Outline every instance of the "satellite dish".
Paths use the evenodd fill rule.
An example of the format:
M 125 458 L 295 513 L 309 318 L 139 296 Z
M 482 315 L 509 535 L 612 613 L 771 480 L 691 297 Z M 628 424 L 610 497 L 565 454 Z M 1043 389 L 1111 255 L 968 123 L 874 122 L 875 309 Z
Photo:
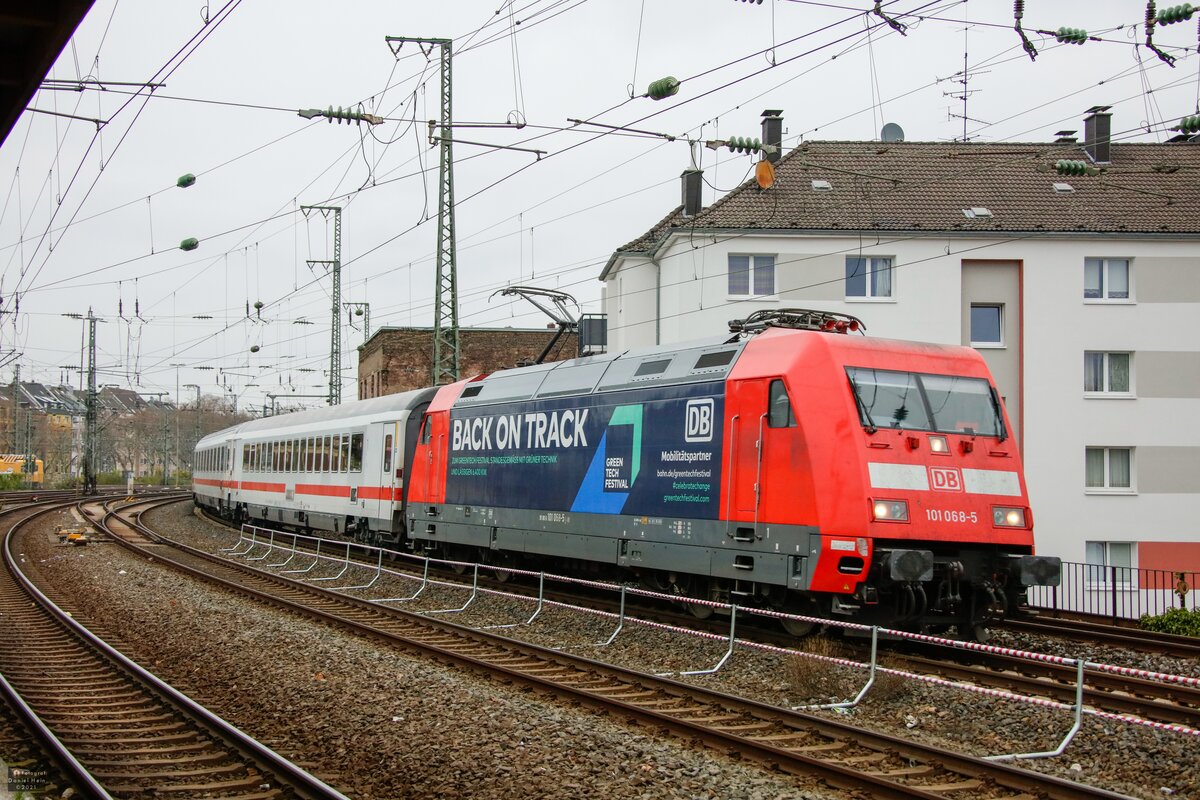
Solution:
M 757 183 L 761 189 L 765 190 L 771 188 L 775 180 L 775 170 L 773 165 L 770 161 L 763 159 L 757 163 L 755 170 L 755 175 Z
M 889 122 L 882 127 L 880 136 L 882 141 L 888 143 L 904 141 L 904 131 L 898 124 Z

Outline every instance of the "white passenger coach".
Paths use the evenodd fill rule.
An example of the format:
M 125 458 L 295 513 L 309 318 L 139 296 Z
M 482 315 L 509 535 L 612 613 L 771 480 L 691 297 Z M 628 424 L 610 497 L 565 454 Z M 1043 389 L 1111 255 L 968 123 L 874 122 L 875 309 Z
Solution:
M 437 389 L 430 388 L 246 422 L 208 435 L 198 442 L 194 456 L 193 482 L 195 502 L 233 521 L 268 521 L 297 528 L 347 533 L 368 542 L 398 542 L 403 534 L 405 491 L 403 466 L 409 460 L 424 411 Z

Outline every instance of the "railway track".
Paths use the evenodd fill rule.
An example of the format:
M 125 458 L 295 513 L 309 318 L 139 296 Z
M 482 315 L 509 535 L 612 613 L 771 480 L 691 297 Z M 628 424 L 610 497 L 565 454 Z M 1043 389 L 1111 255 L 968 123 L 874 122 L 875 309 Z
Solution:
M 14 554 L 13 539 L 25 523 L 63 505 L 58 503 L 31 513 L 9 512 L 9 519 L 20 517 L 3 536 L 4 571 L 0 572 L 0 610 L 6 646 L 0 650 L 0 672 L 27 708 L 29 716 L 53 733 L 46 745 L 54 761 L 79 765 L 71 780 L 86 796 L 127 798 L 216 796 L 252 800 L 299 798 L 343 798 L 337 792 L 205 710 L 121 655 L 88 631 L 37 589 L 20 570 L 20 559 Z
M 415 651 L 440 661 L 507 681 L 531 685 L 544 692 L 606 710 L 641 723 L 800 774 L 819 774 L 828 784 L 874 797 L 917 798 L 1042 798 L 1121 797 L 1115 793 L 861 729 L 828 720 L 555 651 L 397 609 L 389 608 L 304 584 L 174 542 L 132 520 L 114 521 L 112 513 L 101 523 L 126 547 L 145 554 L 138 540 L 148 538 L 171 544 L 171 549 L 151 545 L 155 558 L 240 594 Z
M 1068 666 L 993 653 L 953 650 L 935 646 L 894 644 L 889 653 L 894 665 L 917 673 L 1071 703 L 1075 700 L 1075 670 Z M 1085 702 L 1092 707 L 1118 714 L 1130 714 L 1157 722 L 1200 727 L 1200 689 L 1088 669 L 1086 675 Z M 673 611 L 664 606 L 629 598 L 628 605 L 640 615 L 663 624 L 702 630 L 717 636 L 728 635 L 728 623 L 720 619 L 698 619 L 683 611 Z M 740 638 L 783 647 L 794 647 L 797 640 L 778 631 L 770 621 L 744 620 L 738 623 Z M 617 612 L 619 603 L 601 596 L 587 596 L 547 591 L 546 599 L 584 606 L 611 613 Z M 512 584 L 503 568 L 481 564 L 479 586 L 511 592 L 526 591 L 521 586 Z M 402 565 L 393 565 L 393 569 L 420 577 L 419 569 L 408 570 Z M 375 563 L 351 559 L 363 569 L 375 569 Z M 490 569 L 502 574 L 503 579 L 488 579 L 485 574 Z M 449 570 L 444 570 L 444 580 L 460 580 Z M 313 552 L 301 546 L 296 552 Z M 222 521 L 209 517 L 216 524 L 225 525 Z M 861 655 L 865 660 L 867 650 L 863 647 Z
M 887 650 L 892 666 L 920 674 L 1051 699 L 1068 704 L 1076 702 L 1076 672 L 1073 667 L 996 653 L 947 649 L 943 646 L 896 642 Z M 1119 714 L 1129 714 L 1156 722 L 1200 727 L 1200 689 L 1086 668 L 1084 702 L 1091 707 Z M 728 621 L 720 618 L 700 620 L 685 611 L 674 611 L 664 605 L 630 598 L 626 604 L 641 616 L 663 624 L 700 630 L 719 636 L 728 635 Z M 742 619 L 738 626 L 739 637 L 774 646 L 796 647 L 796 639 L 780 632 L 771 620 Z M 618 602 L 603 596 L 589 595 L 585 597 L 564 592 L 545 591 L 545 599 L 616 613 L 619 608 Z M 479 572 L 479 586 L 509 592 L 525 592 L 527 587 L 513 583 L 501 567 L 489 566 Z M 420 570 L 398 564 L 391 568 L 420 577 Z M 375 569 L 375 562 L 351 560 L 364 570 Z M 484 573 L 491 569 L 505 575 L 503 579 L 489 579 Z M 442 578 L 449 581 L 463 581 L 447 569 Z M 868 658 L 868 649 L 862 646 L 859 651 L 860 661 Z M 301 546 L 296 552 L 312 553 Z M 225 525 L 222 521 L 209 517 L 214 523 Z M 1117 629 L 1132 634 L 1129 629 Z
M 991 653 L 948 653 L 940 647 L 933 656 L 901 654 L 891 657 L 891 666 L 922 674 L 1012 691 L 1031 696 L 1045 697 L 1069 704 L 1075 703 L 1077 674 L 1074 667 Z M 1164 723 L 1200 728 L 1200 690 L 1192 687 L 1105 672 L 1092 668 L 1085 668 L 1084 703 L 1090 707 Z
M 9 771 L 5 777 L 9 783 L 9 791 L 17 792 L 16 796 L 29 795 L 72 796 L 72 792 L 91 798 L 106 800 L 111 796 L 74 756 L 69 749 L 48 727 L 7 679 L 0 675 L 0 752 L 4 757 L 3 762 Z
M 1181 636 L 1061 617 L 1038 616 L 1006 620 L 1003 626 L 1013 631 L 1068 638 L 1084 642 L 1122 647 L 1137 651 L 1182 658 L 1200 658 L 1200 641 L 1194 637 Z

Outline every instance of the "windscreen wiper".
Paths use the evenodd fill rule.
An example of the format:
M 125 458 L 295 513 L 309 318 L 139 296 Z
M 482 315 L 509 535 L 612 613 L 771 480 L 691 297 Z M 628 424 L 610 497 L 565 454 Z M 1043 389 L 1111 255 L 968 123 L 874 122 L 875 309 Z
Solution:
M 1004 442 L 1008 437 L 998 392 L 994 387 L 989 387 L 992 404 L 996 416 L 999 429 L 999 442 Z
M 877 432 L 878 428 L 874 421 L 869 411 L 858 390 L 859 387 L 852 377 L 848 376 L 854 398 L 862 416 L 867 422 L 866 429 L 869 435 Z

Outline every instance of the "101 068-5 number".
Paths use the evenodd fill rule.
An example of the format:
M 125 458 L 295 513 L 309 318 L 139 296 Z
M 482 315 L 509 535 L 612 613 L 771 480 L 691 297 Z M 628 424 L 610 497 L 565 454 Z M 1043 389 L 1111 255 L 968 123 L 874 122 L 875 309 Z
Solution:
M 969 512 L 956 510 L 932 509 L 926 509 L 927 520 L 934 522 L 969 523 L 974 524 L 978 522 L 978 514 L 974 511 Z

